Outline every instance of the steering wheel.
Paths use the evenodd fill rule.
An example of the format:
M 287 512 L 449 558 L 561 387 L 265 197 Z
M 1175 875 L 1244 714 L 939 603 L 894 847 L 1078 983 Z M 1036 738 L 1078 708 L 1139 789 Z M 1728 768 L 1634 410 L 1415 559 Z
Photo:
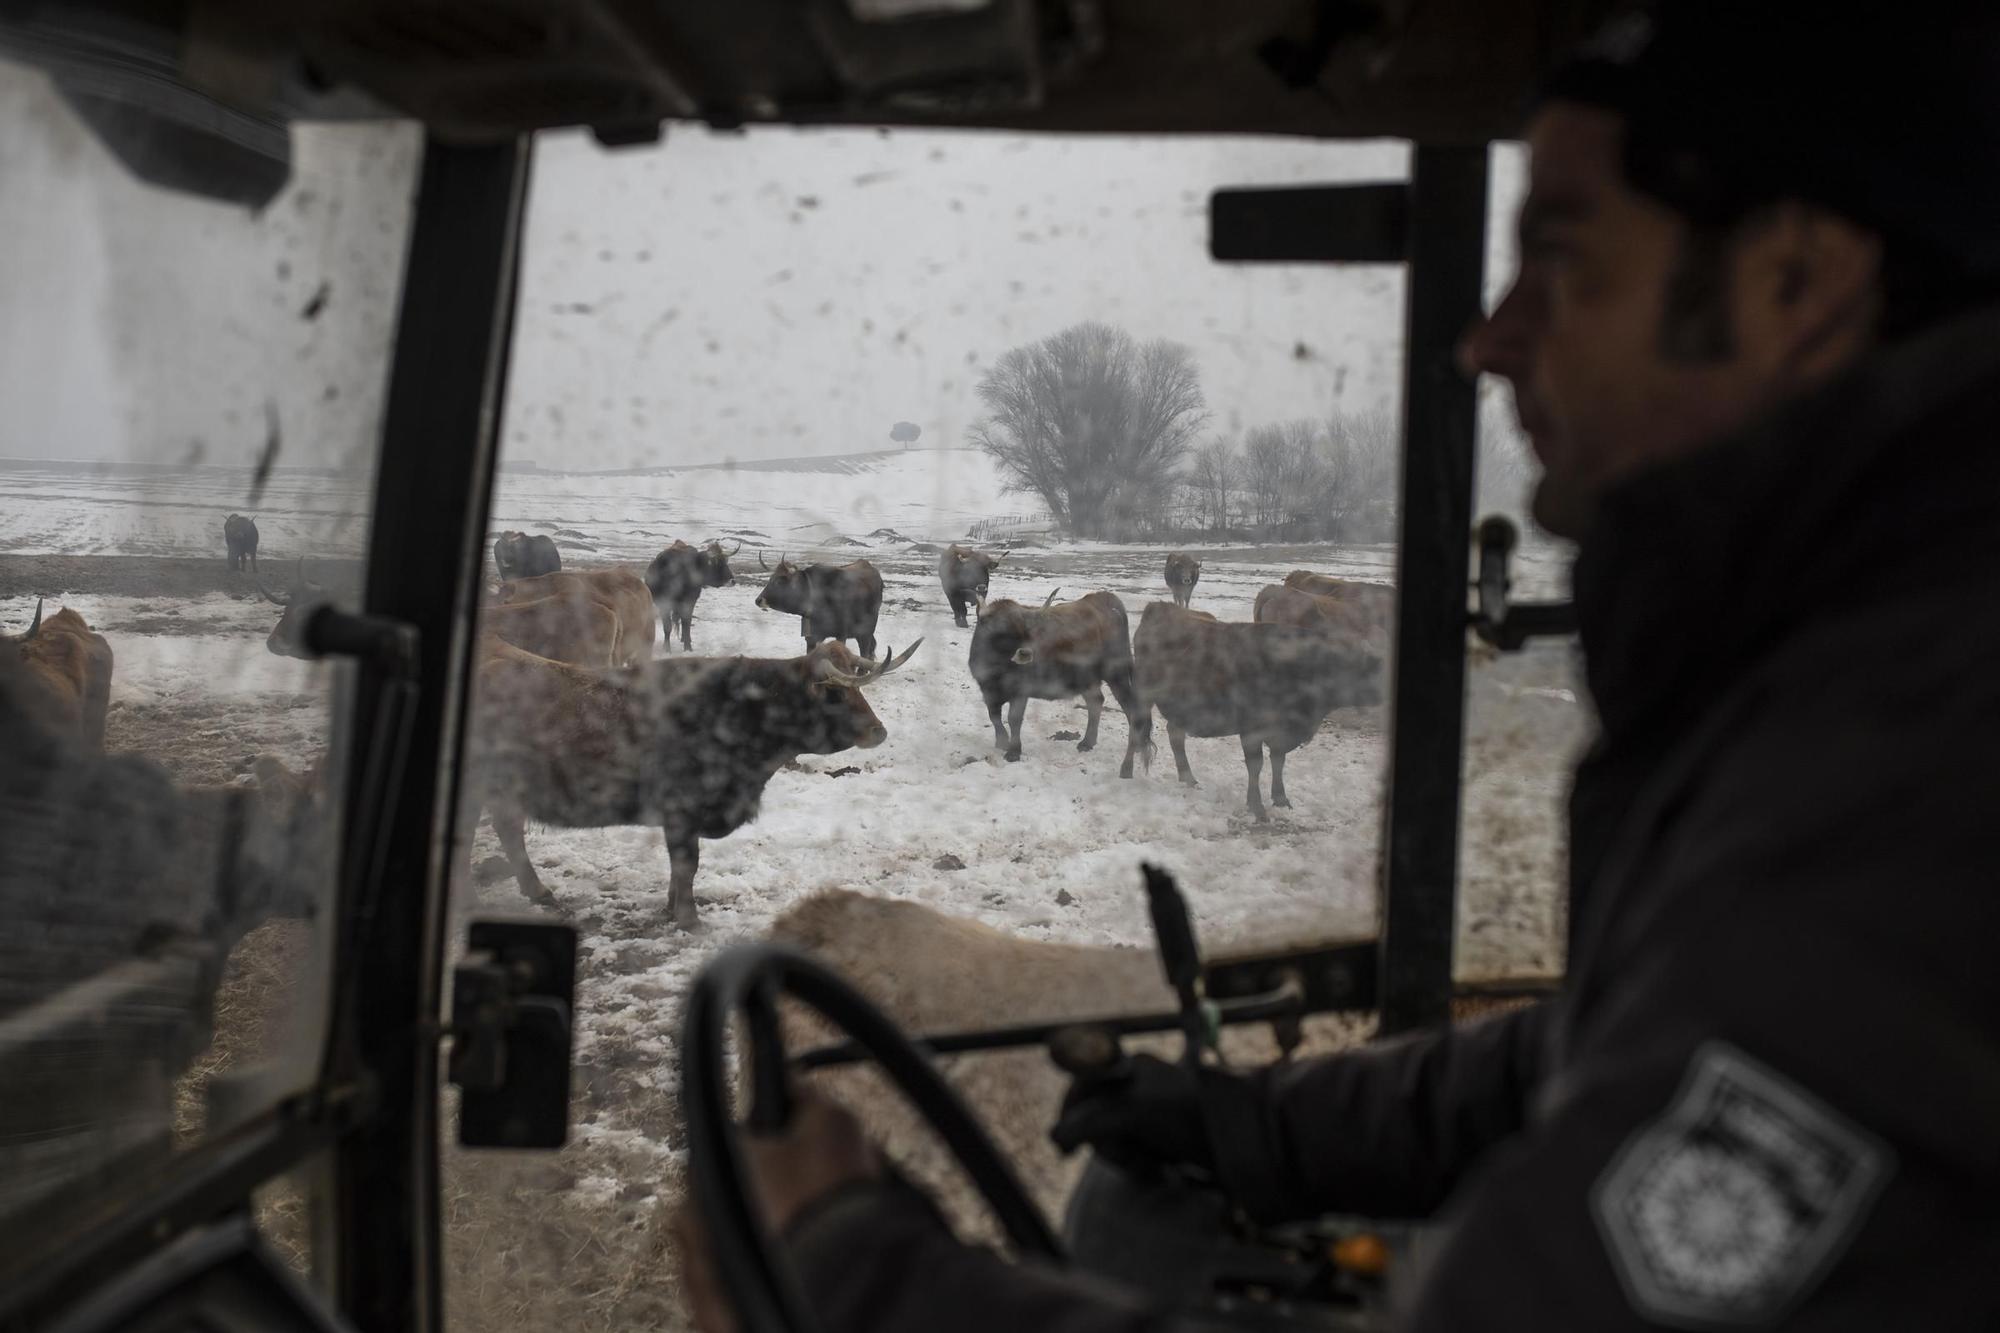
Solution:
M 719 1275 L 748 1333 L 810 1333 L 816 1326 L 809 1304 L 753 1202 L 740 1128 L 731 1112 L 726 1064 L 729 1021 L 739 1010 L 747 1021 L 751 1061 L 750 1130 L 769 1132 L 782 1128 L 790 1116 L 789 1080 L 775 1001 L 782 995 L 805 1004 L 861 1046 L 939 1135 L 995 1214 L 1017 1251 L 1062 1266 L 1069 1260 L 1064 1248 L 999 1149 L 918 1045 L 838 974 L 799 953 L 767 944 L 732 948 L 708 964 L 696 978 L 684 1012 L 681 1055 L 682 1091 L 693 1198 L 707 1227 Z

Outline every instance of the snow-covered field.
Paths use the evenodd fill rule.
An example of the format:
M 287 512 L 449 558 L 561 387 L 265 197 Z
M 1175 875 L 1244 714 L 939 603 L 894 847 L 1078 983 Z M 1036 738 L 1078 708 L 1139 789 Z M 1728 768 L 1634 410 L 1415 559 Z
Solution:
M 1293 807 L 1258 825 L 1245 813 L 1243 759 L 1235 739 L 1189 742 L 1199 789 L 1178 786 L 1164 739 L 1151 774 L 1118 780 L 1126 723 L 1108 706 L 1097 751 L 1076 752 L 1084 714 L 1073 701 L 1030 704 L 1021 763 L 1001 763 L 965 662 L 971 631 L 954 627 L 926 544 L 962 537 L 975 520 L 1032 507 L 1002 490 L 984 459 L 965 450 L 918 452 L 624 475 L 503 474 L 492 525 L 553 534 L 570 566 L 644 561 L 672 538 L 741 540 L 737 585 L 703 595 L 693 632 L 698 653 L 791 656 L 801 650 L 796 618 L 757 611 L 758 553 L 873 560 L 887 582 L 879 638 L 896 648 L 924 640 L 911 664 L 868 692 L 890 735 L 874 750 L 808 758 L 771 780 L 758 821 L 702 849 L 699 933 L 677 934 L 665 913 L 667 861 L 657 828 L 529 829 L 530 854 L 584 939 L 578 1017 L 578 1142 L 556 1182 L 582 1200 L 640 1217 L 657 1194 L 630 1195 L 631 1181 L 674 1176 L 674 1035 L 686 982 L 722 946 L 762 935 L 784 910 L 818 890 L 844 888 L 931 905 L 1028 938 L 1089 944 L 1143 944 L 1149 936 L 1136 866 L 1143 857 L 1171 866 L 1187 891 L 1204 946 L 1373 932 L 1385 755 L 1385 710 L 1343 710 L 1287 766 Z M 220 519 L 233 508 L 256 514 L 268 579 L 284 583 L 295 555 L 316 560 L 315 578 L 352 581 L 366 534 L 366 488 L 334 477 L 278 471 L 252 510 L 243 472 L 198 468 L 89 473 L 72 465 L 0 465 L 0 627 L 20 628 L 40 594 L 76 608 L 111 640 L 117 659 L 109 743 L 154 754 L 184 780 L 228 780 L 264 750 L 304 764 L 324 742 L 331 668 L 271 657 L 262 641 L 277 613 L 223 565 Z M 1558 812 L 1569 758 L 1587 728 L 1566 649 L 1555 645 L 1474 667 L 1471 678 L 1458 971 L 1467 977 L 1546 972 L 1560 965 Z M 1030 601 L 1109 588 L 1133 611 L 1164 595 L 1161 547 L 1060 543 L 1014 551 L 996 574 L 993 594 Z M 1248 619 L 1256 589 L 1300 566 L 1383 583 L 1393 579 L 1392 548 L 1209 548 L 1194 605 L 1226 619 Z M 484 826 L 474 835 L 457 915 L 526 910 Z M 1520 596 L 1558 596 L 1563 571 L 1555 553 L 1531 553 L 1516 580 Z

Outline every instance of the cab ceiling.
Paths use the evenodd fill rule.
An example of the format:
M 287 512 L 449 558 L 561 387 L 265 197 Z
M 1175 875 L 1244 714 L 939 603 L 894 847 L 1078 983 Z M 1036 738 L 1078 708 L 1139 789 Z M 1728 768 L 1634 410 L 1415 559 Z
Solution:
M 1552 61 L 1619 7 L 1618 0 L 727 0 L 293 0 L 196 0 L 187 46 L 189 69 L 219 95 L 244 94 L 247 72 L 261 69 L 328 93 L 353 88 L 455 140 L 481 141 L 554 126 L 590 126 L 609 141 L 650 138 L 662 120 L 959 126 L 1078 132 L 1261 133 L 1337 137 L 1394 136 L 1439 143 L 1476 142 L 1514 132 L 1528 90 Z

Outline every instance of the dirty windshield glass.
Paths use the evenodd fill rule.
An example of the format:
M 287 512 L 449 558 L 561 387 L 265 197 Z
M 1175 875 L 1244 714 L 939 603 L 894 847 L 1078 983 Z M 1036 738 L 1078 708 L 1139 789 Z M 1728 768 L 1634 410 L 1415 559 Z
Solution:
M 173 136 L 123 136 L 124 162 L 89 127 L 110 117 L 101 96 L 73 100 L 41 73 L 0 63 L 0 401 L 0 823 L 0 1238 L 45 1237 L 59 1218 L 304 1086 L 317 1067 L 331 923 L 343 673 L 302 657 L 284 627 L 317 600 L 354 597 L 368 532 L 369 490 L 417 152 L 412 131 L 378 126 L 303 128 L 290 135 L 290 166 L 257 202 L 217 202 L 142 182 L 174 166 L 152 152 Z M 282 128 L 244 128 L 242 141 L 286 153 Z
M 1207 258 L 1207 196 L 1216 186 L 1403 179 L 1404 145 L 793 130 L 675 130 L 656 148 L 608 152 L 579 136 L 544 136 L 538 147 L 491 532 L 468 757 L 475 811 L 455 869 L 459 913 L 536 910 L 573 922 L 581 934 L 572 1143 L 553 1158 L 450 1154 L 445 1201 L 449 1311 L 463 1327 L 684 1327 L 664 1225 L 684 1188 L 676 1038 L 686 983 L 726 945 L 767 936 L 818 952 L 917 1031 L 1161 1006 L 1139 867 L 1150 859 L 1178 877 L 1207 952 L 1374 936 L 1393 626 L 1404 273 L 1388 266 L 1220 266 Z M 1062 1080 L 1039 1052 L 956 1061 L 951 1071 L 1053 1216 L 1073 1170 L 1045 1142 Z M 859 1072 L 832 1080 L 919 1174 L 936 1148 Z

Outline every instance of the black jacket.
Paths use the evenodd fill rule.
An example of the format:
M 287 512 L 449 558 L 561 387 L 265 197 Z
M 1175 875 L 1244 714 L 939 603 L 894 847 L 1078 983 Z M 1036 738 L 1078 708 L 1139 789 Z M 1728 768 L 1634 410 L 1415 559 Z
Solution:
M 1223 1165 L 1244 1198 L 1265 1215 L 1327 1211 L 1437 1217 L 1442 1232 L 1412 1290 L 1404 1327 L 1425 1332 L 1741 1326 L 1812 1331 L 2000 1327 L 2000 760 L 2000 313 L 1984 313 L 1895 346 L 1755 430 L 1649 473 L 1611 495 L 1576 564 L 1574 589 L 1600 736 L 1576 774 L 1571 803 L 1572 934 L 1568 978 L 1560 998 L 1489 1022 L 1270 1072 Z M 1163 1319 L 1080 1294 L 1066 1302 L 952 1241 L 883 1195 L 820 1215 L 795 1246 L 831 1332 L 949 1327 L 1058 1333 L 1168 1326 Z

